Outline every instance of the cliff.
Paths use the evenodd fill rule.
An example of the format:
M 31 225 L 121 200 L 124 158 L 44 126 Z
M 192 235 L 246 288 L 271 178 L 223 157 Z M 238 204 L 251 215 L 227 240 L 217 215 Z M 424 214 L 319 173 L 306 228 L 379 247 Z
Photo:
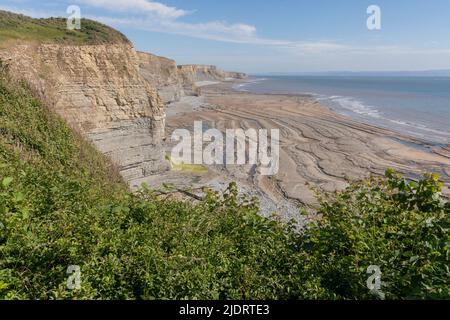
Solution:
M 140 74 L 154 87 L 157 88 L 159 95 L 164 103 L 168 103 L 178 101 L 184 94 L 182 80 L 179 75 L 177 65 L 175 61 L 164 57 L 160 57 L 149 53 L 139 52 L 138 53 Z
M 136 52 L 128 39 L 121 33 L 100 23 L 85 19 L 81 20 L 81 30 L 66 30 L 66 20 L 61 18 L 36 19 L 0 10 L 0 69 L 5 69 L 15 80 L 24 80 L 49 108 L 61 116 L 76 130 L 93 142 L 98 149 L 111 158 L 126 181 L 140 179 L 168 168 L 163 148 L 165 121 L 164 104 L 180 100 L 183 95 L 198 95 L 199 91 L 195 84 L 200 81 L 222 81 L 232 78 L 244 78 L 245 74 L 225 72 L 213 66 L 199 65 L 177 66 L 176 61 L 142 52 Z
M 215 66 L 207 65 L 183 65 L 177 66 L 176 61 L 163 57 L 161 57 L 147 53 L 138 52 L 140 71 L 143 77 L 153 86 L 158 89 L 159 94 L 164 103 L 168 103 L 178 101 L 183 95 L 200 95 L 196 83 L 204 81 L 224 81 L 234 79 L 244 79 L 248 76 L 243 73 L 222 71 Z
M 179 74 L 184 84 L 191 84 L 196 82 L 205 81 L 224 81 L 230 79 L 243 79 L 247 77 L 244 73 L 232 72 L 227 72 L 219 69 L 215 66 L 211 65 L 179 65 L 178 68 Z
M 228 72 L 221 70 L 215 66 L 211 65 L 178 65 L 178 73 L 185 92 L 191 95 L 199 95 L 200 93 L 199 89 L 197 88 L 196 83 L 206 81 L 224 81 L 234 79 L 244 79 L 248 76 L 244 73 L 232 72 Z
M 102 152 L 111 157 L 118 166 L 123 177 L 127 180 L 148 176 L 155 172 L 166 168 L 162 144 L 164 137 L 164 123 L 165 119 L 164 106 L 155 88 L 150 85 L 139 72 L 139 62 L 138 55 L 132 46 L 126 43 L 80 46 L 73 45 L 41 44 L 34 45 L 30 44 L 16 45 L 7 49 L 0 50 L 0 58 L 8 71 L 14 78 L 25 80 L 37 92 L 50 108 L 67 120 L 70 125 L 92 141 Z

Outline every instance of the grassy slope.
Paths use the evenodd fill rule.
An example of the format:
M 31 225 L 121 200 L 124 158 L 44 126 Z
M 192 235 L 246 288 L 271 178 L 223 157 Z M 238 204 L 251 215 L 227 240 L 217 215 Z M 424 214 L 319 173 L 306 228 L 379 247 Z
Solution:
M 60 18 L 36 19 L 21 15 L 0 10 L 0 44 L 10 41 L 44 42 L 81 45 L 82 44 L 104 44 L 130 42 L 121 32 L 95 21 L 86 19 L 82 19 L 81 24 L 81 30 L 75 30 L 71 31 L 66 29 L 66 19 Z

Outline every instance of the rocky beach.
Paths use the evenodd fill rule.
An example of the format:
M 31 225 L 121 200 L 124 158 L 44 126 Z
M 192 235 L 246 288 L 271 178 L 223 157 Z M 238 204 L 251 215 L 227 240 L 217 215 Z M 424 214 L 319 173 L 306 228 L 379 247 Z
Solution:
M 280 156 L 280 170 L 276 176 L 257 176 L 250 166 L 208 166 L 206 171 L 198 172 L 171 171 L 145 178 L 131 181 L 135 188 L 144 182 L 155 188 L 161 187 L 163 182 L 169 182 L 181 188 L 199 190 L 203 185 L 216 189 L 223 189 L 230 181 L 237 181 L 241 191 L 257 196 L 260 200 L 263 214 L 270 215 L 276 212 L 284 219 L 299 219 L 297 205 L 305 205 L 312 209 L 317 203 L 314 188 L 330 192 L 344 189 L 350 180 L 358 180 L 374 175 L 383 175 L 386 169 L 391 168 L 411 179 L 416 179 L 426 172 L 439 173 L 445 184 L 444 195 L 450 196 L 450 154 L 448 149 L 428 146 L 423 141 L 389 130 L 358 122 L 335 113 L 306 95 L 258 94 L 237 91 L 232 88 L 236 82 L 227 81 L 201 87 L 201 95 L 197 97 L 184 97 L 179 101 L 168 105 L 166 109 L 166 153 L 170 154 L 170 150 L 173 145 L 170 140 L 173 130 L 181 128 L 192 130 L 194 121 L 202 121 L 220 130 L 240 128 L 245 129 L 276 128 L 280 130 L 281 145 Z

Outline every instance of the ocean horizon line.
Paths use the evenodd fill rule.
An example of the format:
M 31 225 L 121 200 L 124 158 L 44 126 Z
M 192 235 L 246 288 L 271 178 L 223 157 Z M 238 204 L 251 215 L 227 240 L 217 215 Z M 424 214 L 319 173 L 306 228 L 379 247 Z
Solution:
M 256 77 L 265 76 L 360 76 L 367 77 L 365 76 L 384 77 L 400 77 L 404 76 L 423 77 L 450 77 L 450 69 L 443 69 L 441 70 L 427 70 L 405 71 L 340 71 L 334 71 L 300 72 L 258 72 L 256 73 L 248 72 L 248 75 Z

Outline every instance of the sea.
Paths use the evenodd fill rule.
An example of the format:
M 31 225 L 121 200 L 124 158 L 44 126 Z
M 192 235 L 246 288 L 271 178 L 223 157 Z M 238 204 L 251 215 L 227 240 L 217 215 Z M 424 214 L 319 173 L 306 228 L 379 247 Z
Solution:
M 415 76 L 314 76 L 262 76 L 252 77 L 245 83 L 236 84 L 235 89 L 255 93 L 290 94 L 307 94 L 336 112 L 364 122 L 412 136 L 432 145 L 450 145 L 450 77 Z

